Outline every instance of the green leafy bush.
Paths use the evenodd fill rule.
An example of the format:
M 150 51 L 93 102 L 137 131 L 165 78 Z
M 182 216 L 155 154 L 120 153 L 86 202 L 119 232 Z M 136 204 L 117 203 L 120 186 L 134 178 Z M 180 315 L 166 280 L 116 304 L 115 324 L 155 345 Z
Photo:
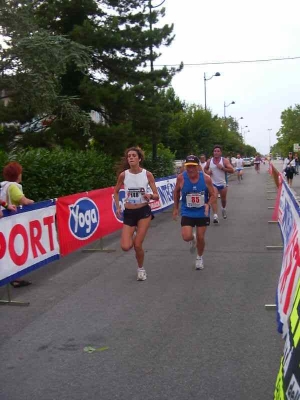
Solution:
M 175 172 L 174 165 L 175 155 L 167 148 L 160 144 L 157 150 L 157 159 L 154 161 L 152 161 L 152 152 L 145 149 L 145 160 L 143 164 L 144 168 L 152 172 L 155 178 L 165 177 L 166 176 L 173 175 Z
M 9 161 L 17 161 L 23 166 L 23 172 L 22 183 L 24 192 L 26 196 L 35 200 L 39 201 L 71 194 L 107 187 L 114 186 L 116 182 L 115 161 L 109 156 L 101 152 L 94 150 L 79 151 L 70 149 L 66 150 L 59 149 L 49 150 L 41 148 L 8 153 L 0 152 L 0 167 L 2 172 L 4 165 Z M 174 156 L 170 150 L 161 145 L 158 148 L 158 156 L 155 163 L 152 162 L 152 153 L 146 151 L 146 158 L 144 163 L 144 167 L 153 173 L 156 178 L 162 177 L 174 174 Z
M 111 157 L 93 150 L 82 151 L 66 150 L 57 150 L 36 149 L 7 154 L 0 151 L 0 163 L 1 171 L 6 163 L 13 160 L 17 161 L 23 166 L 23 175 L 22 182 L 25 195 L 30 198 L 39 201 L 51 198 L 55 198 L 66 195 L 76 193 L 112 186 L 115 184 L 116 178 L 115 173 L 113 168 L 114 162 Z

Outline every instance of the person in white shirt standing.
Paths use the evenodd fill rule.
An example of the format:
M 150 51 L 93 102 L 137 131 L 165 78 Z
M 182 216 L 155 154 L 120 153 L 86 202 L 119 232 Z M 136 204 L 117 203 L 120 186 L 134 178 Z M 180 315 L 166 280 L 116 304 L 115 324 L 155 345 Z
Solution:
M 206 166 L 207 161 L 206 156 L 205 154 L 201 154 L 200 157 L 200 163 L 202 170 L 203 172 Z
M 235 162 L 237 175 L 238 180 L 239 184 L 243 178 L 243 171 L 244 163 L 243 158 L 241 158 L 240 154 L 237 154 L 237 157 Z
M 217 210 L 218 208 L 217 203 L 217 197 L 218 193 L 220 193 L 222 208 L 222 215 L 225 220 L 227 217 L 226 207 L 227 201 L 227 190 L 225 173 L 234 173 L 234 169 L 227 158 L 222 157 L 222 149 L 220 145 L 215 145 L 213 151 L 213 157 L 207 161 L 207 163 L 204 172 L 211 176 L 215 192 L 215 200 L 212 204 L 213 214 L 213 222 L 218 225 L 219 221 Z
M 120 166 L 120 172 L 114 191 L 114 198 L 117 210 L 117 215 L 121 217 L 122 212 L 119 200 L 119 191 L 124 184 L 125 192 L 125 206 L 122 232 L 121 237 L 121 249 L 128 252 L 133 246 L 137 257 L 136 258 L 138 264 L 137 277 L 137 281 L 144 281 L 147 277 L 146 272 L 143 265 L 144 261 L 144 251 L 142 245 L 149 227 L 151 219 L 153 218 L 149 204 L 149 200 L 159 200 L 159 197 L 154 178 L 152 173 L 144 169 L 140 165 L 144 159 L 144 152 L 138 147 L 131 147 L 125 151 L 125 155 Z M 146 193 L 149 185 L 153 193 Z

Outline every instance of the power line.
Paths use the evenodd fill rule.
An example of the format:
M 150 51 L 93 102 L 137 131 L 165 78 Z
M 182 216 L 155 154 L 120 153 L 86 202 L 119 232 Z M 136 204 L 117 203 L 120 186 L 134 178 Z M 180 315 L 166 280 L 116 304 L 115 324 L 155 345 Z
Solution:
M 297 56 L 293 57 L 284 57 L 278 58 L 262 59 L 248 60 L 228 61 L 205 62 L 203 63 L 183 63 L 185 67 L 186 66 L 196 66 L 217 65 L 233 64 L 250 63 L 268 62 L 277 61 L 282 61 L 300 59 L 300 56 Z M 181 64 L 179 63 L 177 64 L 155 64 L 154 67 L 177 67 Z

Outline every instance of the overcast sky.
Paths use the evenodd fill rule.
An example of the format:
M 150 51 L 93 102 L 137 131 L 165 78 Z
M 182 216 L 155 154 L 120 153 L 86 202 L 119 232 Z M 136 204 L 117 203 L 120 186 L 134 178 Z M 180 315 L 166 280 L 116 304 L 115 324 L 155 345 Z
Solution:
M 253 0 L 249 2 L 244 0 L 216 0 L 212 1 L 190 0 L 166 0 L 164 6 L 167 11 L 163 23 L 174 23 L 175 39 L 170 47 L 162 50 L 163 54 L 155 64 L 178 64 L 181 60 L 186 64 L 225 61 L 249 60 L 300 56 L 300 0 Z M 273 145 L 276 141 L 276 135 L 281 125 L 281 111 L 300 102 L 300 58 L 295 60 L 237 64 L 196 66 L 185 66 L 184 70 L 173 79 L 173 86 L 177 95 L 188 103 L 204 104 L 204 71 L 208 77 L 220 71 L 221 77 L 215 77 L 207 82 L 207 106 L 212 110 L 213 114 L 224 115 L 224 100 L 228 105 L 232 100 L 237 103 L 226 108 L 226 114 L 237 119 L 243 117 L 239 122 L 242 126 L 246 126 L 246 143 L 256 147 L 261 153 L 266 154 L 269 150 L 269 142 Z M 152 0 L 153 7 L 162 0 Z

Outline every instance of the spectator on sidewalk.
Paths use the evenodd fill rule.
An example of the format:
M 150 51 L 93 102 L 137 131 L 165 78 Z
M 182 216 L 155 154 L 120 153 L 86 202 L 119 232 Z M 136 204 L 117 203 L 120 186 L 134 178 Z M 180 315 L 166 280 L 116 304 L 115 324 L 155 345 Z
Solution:
M 293 177 L 296 171 L 295 167 L 296 167 L 295 163 L 295 159 L 293 157 L 293 153 L 291 152 L 289 152 L 289 154 L 287 158 L 285 158 L 283 165 L 283 170 L 282 170 L 286 177 L 289 187 L 292 187 L 292 183 Z
M 1 198 L 10 206 L 16 207 L 22 205 L 29 205 L 35 202 L 24 195 L 21 183 L 22 181 L 22 166 L 17 162 L 10 162 L 3 168 L 3 174 L 4 180 L 1 184 Z M 31 282 L 24 280 L 18 279 L 11 282 L 11 284 L 14 288 L 18 288 L 30 285 Z

